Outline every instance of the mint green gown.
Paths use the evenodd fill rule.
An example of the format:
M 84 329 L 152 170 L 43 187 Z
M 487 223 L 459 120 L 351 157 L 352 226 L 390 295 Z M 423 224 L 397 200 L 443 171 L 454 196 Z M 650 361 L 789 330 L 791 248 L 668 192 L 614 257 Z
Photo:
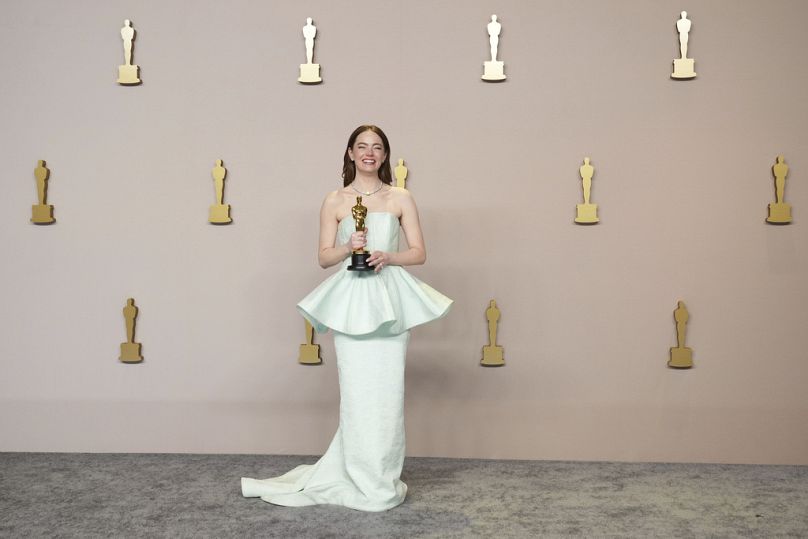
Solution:
M 299 303 L 297 308 L 319 333 L 333 329 L 340 389 L 340 416 L 339 427 L 325 454 L 314 465 L 301 465 L 283 475 L 268 479 L 242 478 L 242 494 L 246 497 L 259 497 L 266 502 L 287 506 L 304 506 L 318 504 L 336 504 L 364 511 L 382 511 L 396 506 L 404 501 L 408 487 L 400 479 L 405 450 L 404 415 L 404 367 L 410 328 L 445 316 L 453 301 L 411 275 L 401 266 L 386 266 L 379 273 L 346 271 L 350 257 L 330 276 Z M 394 252 L 398 250 L 400 224 L 395 215 L 387 212 L 370 212 L 366 218 L 368 251 Z M 355 221 L 346 217 L 338 225 L 337 244 L 349 242 Z

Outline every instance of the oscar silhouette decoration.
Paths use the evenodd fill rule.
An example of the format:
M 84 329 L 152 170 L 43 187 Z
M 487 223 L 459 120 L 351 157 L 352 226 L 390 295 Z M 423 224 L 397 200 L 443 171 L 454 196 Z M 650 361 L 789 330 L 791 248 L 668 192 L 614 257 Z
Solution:
M 118 66 L 118 77 L 117 82 L 122 85 L 137 85 L 142 82 L 139 76 L 139 66 L 132 64 L 133 43 L 137 33 L 131 25 L 131 21 L 127 19 L 120 31 L 123 42 L 124 50 L 124 56 L 125 64 Z
M 120 361 L 127 363 L 135 363 L 140 362 L 144 359 L 141 354 L 141 344 L 134 341 L 135 335 L 135 327 L 136 319 L 139 310 L 134 304 L 134 298 L 129 298 L 126 305 L 123 309 L 123 314 L 125 321 L 127 337 L 127 342 L 120 344 Z
M 501 31 L 501 25 L 497 19 L 497 15 L 492 15 L 491 20 L 487 26 L 489 37 L 491 60 L 484 62 L 484 73 L 481 78 L 485 81 L 492 82 L 502 81 L 506 79 L 504 72 L 504 62 L 497 60 L 499 38 Z
M 35 224 L 50 224 L 56 222 L 53 213 L 53 206 L 47 204 L 47 193 L 48 181 L 50 173 L 49 169 L 45 165 L 45 160 L 39 160 L 37 166 L 34 171 L 37 186 L 38 200 L 38 204 L 32 206 L 32 213 L 31 222 Z
M 300 345 L 298 362 L 302 364 L 311 365 L 321 364 L 322 362 L 320 355 L 320 346 L 316 344 L 313 344 L 313 328 L 310 322 L 304 319 L 305 325 L 306 342 Z
M 223 166 L 222 159 L 217 159 L 211 173 L 214 179 L 215 196 L 216 198 L 216 204 L 210 206 L 209 211 L 209 222 L 213 224 L 228 224 L 232 222 L 230 215 L 230 204 L 223 204 L 224 188 L 224 183 L 227 171 Z
M 363 248 L 352 251 L 351 265 L 346 268 L 350 271 L 374 271 L 373 267 L 368 265 L 367 261 L 371 254 Z M 355 229 L 357 232 L 366 231 L 365 224 L 365 220 L 368 211 L 366 207 L 362 205 L 362 196 L 356 196 L 357 203 L 351 210 L 352 216 L 355 222 Z
M 679 36 L 681 58 L 673 60 L 674 68 L 671 78 L 684 80 L 696 78 L 697 74 L 694 70 L 694 64 L 695 60 L 691 58 L 687 58 L 689 35 L 691 27 L 691 22 L 687 17 L 687 12 L 681 11 L 681 18 L 677 21 L 676 26 Z
M 483 357 L 481 361 L 481 365 L 486 366 L 502 366 L 505 364 L 504 357 L 504 351 L 503 347 L 496 344 L 498 324 L 501 314 L 498 308 L 495 300 L 490 300 L 489 306 L 485 312 L 488 325 L 489 345 L 483 347 Z
M 307 60 L 306 64 L 300 64 L 300 73 L 298 81 L 305 84 L 317 84 L 323 81 L 320 76 L 320 65 L 313 63 L 314 40 L 318 29 L 312 24 L 312 19 L 307 17 L 307 22 L 302 30 L 305 42 L 306 54 Z
M 692 354 L 692 349 L 685 347 L 686 327 L 690 317 L 683 301 L 678 301 L 678 305 L 674 312 L 674 318 L 676 323 L 677 341 L 677 346 L 670 349 L 670 360 L 667 362 L 669 367 L 680 369 L 685 369 L 693 367 Z
M 595 224 L 599 222 L 597 214 L 597 204 L 591 204 L 590 200 L 592 180 L 594 173 L 594 168 L 590 163 L 590 157 L 584 157 L 584 163 L 579 169 L 579 173 L 582 179 L 583 197 L 585 203 L 576 205 L 576 215 L 575 222 L 579 224 Z
M 395 186 L 401 188 L 406 188 L 406 181 L 408 174 L 408 170 L 404 163 L 404 159 L 398 159 L 398 163 L 394 170 L 394 173 L 396 181 Z
M 776 157 L 776 164 L 772 166 L 772 171 L 775 178 L 775 190 L 776 202 L 768 204 L 768 216 L 766 221 L 772 224 L 788 224 L 792 222 L 791 209 L 791 205 L 784 202 L 784 195 L 786 179 L 789 169 L 788 165 L 784 161 L 784 156 L 780 155 Z

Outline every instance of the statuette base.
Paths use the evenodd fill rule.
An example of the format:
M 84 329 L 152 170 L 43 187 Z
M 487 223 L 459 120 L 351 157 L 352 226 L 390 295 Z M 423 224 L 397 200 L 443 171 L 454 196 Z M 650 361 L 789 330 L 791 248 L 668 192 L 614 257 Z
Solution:
M 483 347 L 483 357 L 481 361 L 481 365 L 486 366 L 502 366 L 505 364 L 504 359 L 504 350 L 502 346 L 497 345 L 493 346 L 487 345 Z
M 44 205 L 32 205 L 32 213 L 31 222 L 35 224 L 49 224 L 55 222 L 53 215 L 53 205 L 42 204 Z
M 667 365 L 672 368 L 684 369 L 693 367 L 692 354 L 692 349 L 686 347 L 682 348 L 674 347 L 670 349 L 670 359 Z
M 352 264 L 348 266 L 347 270 L 352 271 L 372 271 L 375 269 L 367 264 L 367 259 L 370 257 L 370 253 L 364 252 L 353 252 L 351 260 Z
M 127 363 L 134 363 L 141 362 L 143 358 L 140 353 L 141 351 L 141 343 L 121 343 L 120 347 L 121 349 L 120 361 Z
M 769 215 L 766 220 L 768 222 L 774 224 L 786 224 L 791 223 L 792 219 L 791 212 L 791 205 L 786 203 L 770 203 L 768 207 L 769 209 Z
M 230 204 L 218 204 L 210 206 L 209 217 L 209 222 L 213 224 L 227 224 L 232 222 L 230 215 Z
M 500 61 L 484 61 L 484 73 L 481 78 L 486 81 L 501 81 L 506 79 L 506 75 L 504 73 L 504 62 Z
M 679 79 L 683 79 L 683 80 L 695 78 L 697 75 L 694 70 L 694 66 L 695 60 L 691 58 L 687 58 L 683 59 L 675 59 L 673 62 L 674 66 L 674 70 L 670 78 Z
M 299 363 L 313 365 L 322 363 L 320 356 L 320 349 L 319 345 L 313 344 L 301 344 L 299 354 Z
M 139 76 L 139 66 L 135 65 L 121 65 L 117 68 L 119 73 L 117 82 L 122 85 L 137 85 L 142 82 Z
M 597 204 L 577 204 L 576 207 L 577 211 L 577 215 L 574 222 L 581 224 L 594 224 L 599 222 L 599 219 L 597 215 Z
M 317 84 L 323 81 L 320 76 L 320 64 L 300 64 L 300 75 L 297 81 L 306 84 Z

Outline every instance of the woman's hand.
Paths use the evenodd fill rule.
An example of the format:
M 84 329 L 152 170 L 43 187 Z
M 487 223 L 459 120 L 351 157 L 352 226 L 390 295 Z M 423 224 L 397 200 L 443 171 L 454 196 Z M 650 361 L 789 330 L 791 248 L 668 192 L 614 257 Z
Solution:
M 367 244 L 367 240 L 366 236 L 367 228 L 365 228 L 364 231 L 358 231 L 351 234 L 350 242 L 350 247 L 351 251 L 357 251 L 364 248 Z
M 374 267 L 374 271 L 377 273 L 386 266 L 391 264 L 391 257 L 389 253 L 384 252 L 380 251 L 374 251 L 368 259 L 368 265 Z

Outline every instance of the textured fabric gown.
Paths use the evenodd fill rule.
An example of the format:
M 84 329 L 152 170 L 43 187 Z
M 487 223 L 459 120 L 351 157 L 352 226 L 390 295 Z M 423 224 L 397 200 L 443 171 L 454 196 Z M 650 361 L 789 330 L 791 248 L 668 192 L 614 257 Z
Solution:
M 259 497 L 266 502 L 287 506 L 304 506 L 318 504 L 337 504 L 364 511 L 381 511 L 397 506 L 405 500 L 407 486 L 400 479 L 405 449 L 404 418 L 403 414 L 405 357 L 410 328 L 443 317 L 450 309 L 451 300 L 411 275 L 400 266 L 386 266 L 379 273 L 346 271 L 350 261 L 348 257 L 335 273 L 323 282 L 297 305 L 298 309 L 319 333 L 333 329 L 340 389 L 340 414 L 339 427 L 325 454 L 314 465 L 301 465 L 281 476 L 262 480 L 242 477 L 242 494 L 246 497 Z M 371 212 L 366 216 L 367 250 L 393 252 L 398 250 L 400 224 L 395 215 L 387 212 Z M 348 217 L 339 222 L 337 242 L 345 244 L 354 230 L 354 220 Z

